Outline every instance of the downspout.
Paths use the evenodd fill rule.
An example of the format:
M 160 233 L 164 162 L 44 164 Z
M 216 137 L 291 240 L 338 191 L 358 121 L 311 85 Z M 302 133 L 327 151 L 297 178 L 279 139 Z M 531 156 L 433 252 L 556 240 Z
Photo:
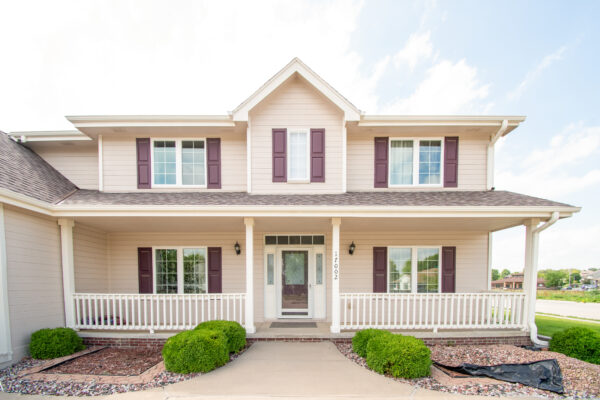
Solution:
M 532 258 L 534 261 L 534 265 L 532 265 L 532 272 L 531 281 L 528 290 L 529 290 L 530 306 L 532 308 L 529 313 L 529 318 L 530 338 L 533 343 L 540 346 L 548 346 L 549 343 L 538 339 L 537 327 L 535 321 L 535 306 L 537 287 L 537 269 L 538 251 L 539 233 L 553 225 L 559 218 L 559 212 L 553 212 L 550 219 L 543 224 L 537 227 L 532 230 L 532 251 L 533 253 Z
M 506 132 L 508 125 L 508 120 L 504 119 L 499 130 L 493 135 L 487 149 L 487 189 L 490 190 L 494 187 L 494 147 L 496 143 L 502 135 Z

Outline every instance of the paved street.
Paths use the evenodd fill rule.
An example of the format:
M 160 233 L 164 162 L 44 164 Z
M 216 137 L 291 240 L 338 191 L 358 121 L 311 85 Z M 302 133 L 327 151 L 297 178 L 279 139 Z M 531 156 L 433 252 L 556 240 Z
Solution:
M 550 300 L 536 300 L 536 312 L 583 318 L 600 320 L 600 303 L 582 303 L 566 301 Z

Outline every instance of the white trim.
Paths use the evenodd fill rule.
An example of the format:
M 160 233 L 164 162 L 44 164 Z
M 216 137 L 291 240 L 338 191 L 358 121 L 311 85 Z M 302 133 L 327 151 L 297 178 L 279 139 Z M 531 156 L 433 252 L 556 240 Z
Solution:
M 487 276 L 487 290 L 491 290 L 492 272 L 492 266 L 493 244 L 493 232 L 489 232 L 488 235 L 488 255 Z
M 310 144 L 311 140 L 310 129 L 306 128 L 298 128 L 292 127 L 286 129 L 286 152 L 287 183 L 310 183 L 310 162 L 311 164 Z M 291 143 L 290 137 L 292 133 L 302 133 L 306 135 L 306 177 L 302 178 L 294 178 L 296 179 L 290 177 L 291 168 L 290 167 L 291 153 L 290 149 Z
M 442 246 L 426 246 L 422 245 L 414 246 L 397 246 L 391 245 L 386 247 L 386 293 L 398 293 L 396 292 L 390 292 L 389 289 L 390 280 L 389 255 L 391 249 L 411 249 L 411 292 L 397 292 L 400 293 L 418 293 L 418 284 L 417 280 L 418 268 L 418 249 L 438 249 L 438 289 L 437 293 L 442 293 Z M 421 292 L 424 293 L 434 293 L 432 292 Z
M 444 173 L 444 137 L 390 137 L 388 141 L 388 188 L 401 188 L 424 187 L 443 187 Z M 391 165 L 392 159 L 391 155 L 392 145 L 392 141 L 412 141 L 413 145 L 413 151 L 412 184 L 392 184 L 391 179 L 391 172 L 392 170 Z M 420 141 L 440 141 L 440 184 L 423 184 L 419 183 L 420 150 Z
M 103 191 L 103 140 L 103 135 L 98 135 L 98 189 L 99 191 Z
M 9 133 L 8 136 L 17 141 L 22 143 L 33 142 L 69 141 L 90 141 L 93 139 L 78 130 L 65 130 L 63 131 L 18 131 Z
M 487 147 L 487 164 L 486 166 L 487 178 L 486 186 L 489 191 L 494 186 L 495 154 L 495 144 L 499 139 L 500 137 L 504 136 L 506 131 L 508 127 L 508 120 L 503 120 L 500 128 L 491 138 L 490 142 Z
M 10 324 L 10 317 L 8 299 L 8 271 L 6 251 L 5 221 L 4 214 L 4 208 L 2 203 L 0 203 L 0 363 L 10 361 L 12 360 L 12 348 Z
M 344 119 L 342 122 L 342 192 L 345 193 L 347 192 L 347 133 L 346 122 Z
M 236 127 L 230 115 L 103 115 L 91 116 L 65 116 L 76 128 L 126 127 Z
M 508 126 L 513 129 L 525 120 L 526 116 L 451 116 L 429 115 L 362 115 L 358 125 L 360 127 L 397 126 L 483 126 L 501 127 L 503 120 L 508 120 Z M 508 134 L 508 131 L 503 134 Z
M 203 137 L 199 138 L 193 137 L 195 138 L 151 138 L 150 160 L 151 176 L 151 188 L 207 188 L 207 140 Z M 181 182 L 183 178 L 182 173 L 183 166 L 182 161 L 182 141 L 202 141 L 204 144 L 204 185 L 186 185 Z M 157 141 L 175 141 L 176 167 L 176 184 L 156 184 L 154 181 L 154 167 L 153 163 L 154 159 L 154 143 Z
M 66 326 L 72 328 L 76 327 L 74 308 L 73 293 L 75 293 L 74 259 L 73 232 L 74 222 L 72 219 L 60 218 L 57 222 L 60 227 L 61 247 L 62 274 L 63 280 L 63 291 L 65 318 Z
M 246 240 L 245 244 L 246 248 L 246 270 L 245 268 L 246 275 L 245 279 L 246 281 L 245 316 L 245 326 L 246 332 L 250 334 L 257 332 L 254 323 L 254 272 L 254 236 L 254 218 L 244 218 L 244 222 L 246 230 Z
M 251 123 L 251 119 L 248 115 L 248 121 L 247 125 L 246 134 L 247 145 L 246 147 L 247 169 L 246 173 L 247 177 L 247 193 L 252 193 L 252 142 Z
M 156 250 L 176 250 L 177 254 L 177 294 L 184 294 L 184 280 L 183 249 L 199 249 L 204 251 L 205 263 L 204 269 L 206 288 L 205 292 L 200 294 L 208 294 L 208 253 L 207 246 L 197 246 L 191 245 L 189 246 L 152 246 L 152 267 L 153 289 L 153 294 L 158 294 L 156 288 L 157 288 L 156 269 Z
M 331 218 L 332 228 L 332 262 L 331 266 L 332 280 L 331 299 L 332 297 L 331 318 L 331 324 L 330 331 L 333 333 L 340 333 L 340 276 L 341 272 L 340 257 L 340 232 L 341 218 Z

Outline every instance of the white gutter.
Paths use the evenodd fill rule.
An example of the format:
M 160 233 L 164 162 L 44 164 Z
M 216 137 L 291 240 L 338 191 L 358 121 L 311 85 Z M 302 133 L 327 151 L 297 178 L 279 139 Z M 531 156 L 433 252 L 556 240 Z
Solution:
M 554 211 L 552 214 L 550 219 L 543 224 L 534 228 L 532 231 L 532 258 L 534 261 L 534 265 L 532 269 L 533 274 L 532 275 L 530 284 L 528 288 L 529 292 L 530 304 L 529 306 L 533 309 L 529 313 L 529 318 L 530 338 L 533 343 L 540 346 L 546 347 L 549 343 L 538 338 L 538 332 L 535 320 L 535 306 L 537 287 L 537 263 L 538 255 L 539 233 L 553 225 L 559 218 L 559 212 Z
M 494 148 L 495 144 L 499 139 L 506 131 L 508 127 L 508 119 L 503 119 L 502 123 L 500 128 L 494 136 L 492 137 L 487 149 L 487 189 L 490 190 L 494 187 L 494 156 L 495 150 Z

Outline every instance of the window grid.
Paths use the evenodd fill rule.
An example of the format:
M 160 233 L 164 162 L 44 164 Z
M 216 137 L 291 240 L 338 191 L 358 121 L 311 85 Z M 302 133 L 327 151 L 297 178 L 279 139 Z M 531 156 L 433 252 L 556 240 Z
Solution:
M 204 249 L 192 248 L 185 248 L 183 251 L 183 264 L 184 286 L 184 293 L 207 293 L 206 266 L 206 258 Z
M 441 184 L 441 140 L 422 140 L 419 144 L 419 184 Z
M 175 185 L 177 180 L 177 175 L 176 171 L 177 167 L 176 154 L 176 141 L 154 141 L 153 146 L 153 174 L 154 184 L 160 185 L 164 184 Z
M 389 257 L 388 266 L 389 270 L 388 279 L 388 293 L 411 293 L 412 259 L 412 248 L 389 248 Z
M 429 248 L 419 248 L 417 255 L 417 293 L 437 293 L 439 286 L 439 249 Z
M 177 249 L 158 249 L 155 251 L 156 261 L 156 293 L 160 294 L 177 293 Z
M 418 138 L 390 138 L 389 145 L 388 178 L 390 187 L 413 186 L 441 186 L 442 182 L 443 168 L 442 157 L 444 144 L 442 139 L 438 138 L 429 138 L 422 140 Z
M 397 247 L 388 247 L 388 293 L 440 293 L 440 278 L 441 266 L 440 262 L 441 247 L 420 246 L 401 246 Z
M 205 141 L 182 141 L 182 185 L 205 185 Z

